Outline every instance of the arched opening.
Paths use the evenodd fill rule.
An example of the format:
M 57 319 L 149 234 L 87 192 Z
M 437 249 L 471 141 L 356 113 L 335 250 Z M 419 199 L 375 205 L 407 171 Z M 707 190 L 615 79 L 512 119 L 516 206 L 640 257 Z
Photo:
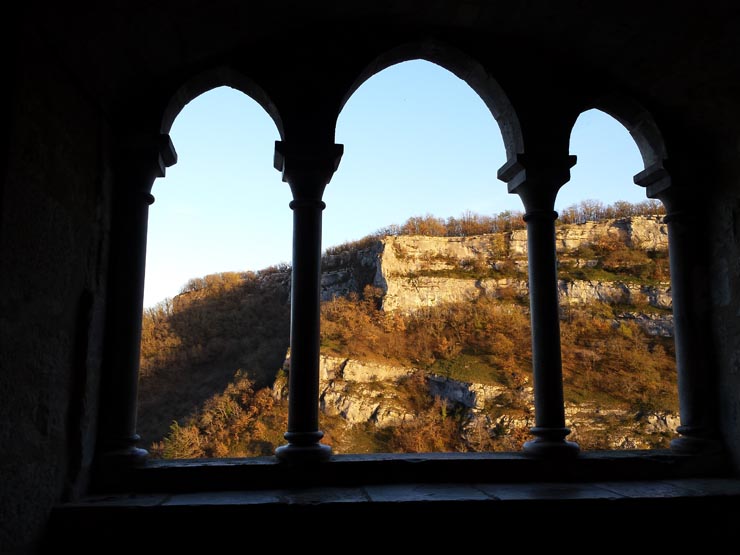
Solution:
M 342 111 L 347 101 L 354 96 L 355 91 L 374 75 L 400 63 L 427 61 L 444 68 L 455 75 L 478 95 L 479 100 L 483 102 L 498 125 L 506 155 L 509 160 L 524 150 L 524 143 L 519 119 L 505 91 L 483 66 L 465 53 L 447 44 L 431 39 L 422 41 L 405 43 L 380 55 L 362 71 L 346 93 L 342 106 Z
M 520 205 L 495 179 L 495 169 L 505 161 L 504 143 L 488 108 L 470 87 L 443 67 L 421 59 L 392 65 L 366 81 L 346 103 L 337 123 L 336 140 L 346 146 L 340 167 L 324 195 L 328 207 L 324 215 L 324 245 L 335 245 L 394 223 L 399 224 L 411 216 L 455 216 L 467 210 L 488 214 L 497 209 L 519 209 Z
M 496 169 L 506 161 L 506 149 L 490 108 L 469 84 L 439 65 L 422 59 L 390 65 L 365 82 L 347 101 L 338 121 L 336 138 L 346 146 L 342 164 L 325 192 L 323 281 L 322 288 L 322 379 L 320 389 L 323 428 L 335 453 L 518 450 L 523 438 L 510 422 L 522 422 L 525 430 L 531 413 L 529 322 L 526 312 L 526 266 L 508 251 L 512 230 L 522 226 L 520 201 L 496 181 Z
M 584 449 L 628 449 L 667 448 L 679 421 L 670 278 L 668 260 L 668 233 L 661 202 L 646 199 L 644 190 L 633 185 L 633 177 L 647 165 L 657 162 L 656 149 L 634 128 L 632 137 L 621 123 L 606 113 L 593 109 L 581 114 L 572 130 L 570 152 L 579 156 L 570 181 L 560 190 L 556 204 L 560 217 L 556 233 L 559 297 L 561 309 L 561 344 L 567 425 L 572 429 L 571 437 Z
M 181 458 L 270 455 L 285 429 L 285 405 L 272 397 L 269 390 L 283 364 L 288 343 L 291 236 L 290 191 L 272 167 L 274 142 L 279 136 L 274 123 L 260 104 L 234 88 L 219 87 L 199 95 L 182 110 L 172 125 L 170 135 L 178 151 L 179 161 L 153 189 L 156 200 L 149 213 L 144 313 L 142 331 L 138 426 L 143 445 L 154 457 Z M 264 421 L 275 421 L 274 426 L 259 426 L 253 416 L 258 407 Z

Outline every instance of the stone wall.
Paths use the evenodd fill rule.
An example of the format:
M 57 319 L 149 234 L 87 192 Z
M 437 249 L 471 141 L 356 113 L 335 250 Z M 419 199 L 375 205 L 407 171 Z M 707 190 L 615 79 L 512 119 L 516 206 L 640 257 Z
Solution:
M 740 293 L 740 224 L 740 199 L 735 196 L 730 196 L 713 208 L 711 215 L 703 220 L 707 222 L 715 240 L 711 244 L 710 258 L 712 262 L 711 283 L 711 303 L 714 316 L 714 334 L 717 339 L 717 369 L 719 376 L 719 385 L 717 393 L 722 436 L 732 456 L 735 469 L 740 473 L 740 395 L 740 350 Z
M 104 127 L 92 103 L 79 94 L 63 67 L 49 57 L 42 42 L 34 33 L 24 36 L 24 50 L 29 66 L 19 70 L 11 134 L 13 138 L 3 182 L 0 245 L 2 305 L 0 312 L 0 443 L 3 449 L 0 458 L 0 553 L 31 552 L 40 539 L 53 505 L 83 492 L 93 452 L 102 342 L 106 253 L 104 249 L 110 182 L 103 153 Z

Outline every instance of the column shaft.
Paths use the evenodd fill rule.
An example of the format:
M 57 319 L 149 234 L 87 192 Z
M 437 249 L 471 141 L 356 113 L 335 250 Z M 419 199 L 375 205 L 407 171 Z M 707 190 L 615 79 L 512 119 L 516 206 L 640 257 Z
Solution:
M 668 230 L 669 254 L 676 363 L 681 424 L 676 431 L 681 435 L 670 443 L 675 452 L 691 454 L 714 454 L 722 451 L 722 443 L 719 432 L 718 387 L 713 342 L 711 336 L 711 300 L 708 251 L 702 241 L 703 231 L 701 198 L 696 196 L 694 185 L 705 176 L 694 176 L 680 163 L 674 163 L 670 160 L 663 160 L 652 165 L 635 176 L 634 183 L 647 188 L 647 197 L 660 199 L 668 213 L 665 220 Z
M 548 455 L 558 453 L 576 454 L 579 449 L 577 445 L 563 440 L 571 431 L 565 427 L 560 336 L 554 220 L 558 216 L 554 211 L 534 210 L 526 212 L 525 219 L 527 224 L 528 244 L 529 284 L 532 337 L 532 349 L 535 407 L 535 427 L 530 430 L 536 439 L 524 444 L 524 450 L 535 455 Z
M 291 305 L 291 348 L 289 385 L 290 393 L 288 432 L 293 440 L 297 441 L 300 435 L 308 433 L 313 437 L 318 432 L 319 357 L 320 327 L 320 288 L 321 220 L 324 203 L 320 201 L 294 201 L 290 204 L 293 211 L 293 255 Z
M 136 432 L 138 380 L 147 231 L 148 207 L 154 198 L 145 190 L 149 186 L 129 182 L 132 186 L 132 191 L 119 191 L 115 207 L 110 255 L 109 291 L 106 338 L 106 356 L 105 371 L 102 379 L 101 414 L 98 453 L 110 462 L 115 460 L 115 464 L 133 465 L 143 463 L 148 452 L 137 447 L 139 437 Z M 137 176 L 127 175 L 133 180 Z
M 708 280 L 702 262 L 700 239 L 687 213 L 675 212 L 666 217 L 669 240 L 669 256 L 671 272 L 671 286 L 674 321 L 674 332 L 681 425 L 677 430 L 681 437 L 672 441 L 671 446 L 675 451 L 693 453 L 719 450 L 716 403 L 713 391 L 716 378 L 713 373 L 713 362 L 710 356 L 710 341 L 708 334 L 710 329 Z
M 559 314 L 555 249 L 554 213 L 528 213 L 525 217 L 528 235 L 529 271 L 529 285 L 532 334 L 532 349 L 534 376 L 536 423 L 537 427 L 564 427 L 560 341 Z
M 293 212 L 293 258 L 291 292 L 291 313 L 288 429 L 284 436 L 288 443 L 275 449 L 278 459 L 285 462 L 302 464 L 327 460 L 331 455 L 331 447 L 320 443 L 323 433 L 319 429 L 319 367 L 320 345 L 320 300 L 322 212 L 325 206 L 321 199 L 324 189 L 337 167 L 342 153 L 342 145 L 330 145 L 321 150 L 314 145 L 293 145 L 278 141 L 276 145 L 275 167 L 283 172 L 283 180 L 289 182 L 294 199 L 290 205 Z
M 119 469 L 144 464 L 148 452 L 138 447 L 139 437 L 136 433 L 137 403 L 140 354 L 141 329 L 147 238 L 148 208 L 154 199 L 150 192 L 155 178 L 164 176 L 166 166 L 174 164 L 178 158 L 168 135 L 155 135 L 146 140 L 140 137 L 130 148 L 122 149 L 115 171 L 115 187 L 112 212 L 108 280 L 108 290 L 103 371 L 101 382 L 100 411 L 97 448 L 98 470 L 115 478 Z
M 575 156 L 536 155 L 516 154 L 499 171 L 499 179 L 507 182 L 509 191 L 520 196 L 525 208 L 525 219 L 527 226 L 529 282 L 535 414 L 535 426 L 530 430 L 535 439 L 524 444 L 523 449 L 528 455 L 554 458 L 576 456 L 579 451 L 578 444 L 564 440 L 570 431 L 565 425 L 565 417 L 563 393 L 556 250 L 555 241 L 555 220 L 557 216 L 554 206 L 558 190 L 570 177 L 569 169 L 577 162 Z

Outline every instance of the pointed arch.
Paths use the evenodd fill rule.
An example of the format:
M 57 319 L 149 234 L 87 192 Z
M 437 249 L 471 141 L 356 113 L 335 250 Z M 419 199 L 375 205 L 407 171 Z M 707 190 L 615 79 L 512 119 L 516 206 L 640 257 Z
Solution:
M 426 40 L 402 44 L 380 55 L 359 74 L 343 98 L 340 107 L 340 111 L 355 91 L 372 76 L 393 65 L 412 60 L 424 60 L 439 65 L 467 83 L 479 96 L 488 108 L 499 126 L 508 159 L 513 158 L 517 152 L 523 152 L 523 140 L 521 128 L 517 114 L 505 91 L 482 65 L 463 51 L 435 40 Z
M 204 72 L 197 75 L 186 82 L 173 94 L 163 113 L 160 132 L 165 134 L 169 132 L 177 116 L 187 104 L 205 92 L 221 86 L 227 86 L 239 90 L 257 102 L 270 116 L 277 127 L 280 137 L 284 139 L 284 128 L 281 116 L 275 104 L 265 90 L 253 80 L 232 68 L 222 66 Z
M 595 108 L 604 112 L 616 119 L 625 127 L 633 138 L 640 152 L 645 169 L 657 166 L 662 167 L 664 161 L 667 157 L 665 143 L 661 132 L 651 113 L 632 98 L 619 94 L 609 94 L 598 99 L 585 109 Z

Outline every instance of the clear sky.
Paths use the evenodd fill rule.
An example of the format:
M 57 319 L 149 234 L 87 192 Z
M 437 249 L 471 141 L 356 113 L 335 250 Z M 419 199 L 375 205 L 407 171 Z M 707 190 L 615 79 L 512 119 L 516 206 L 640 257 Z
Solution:
M 468 85 L 446 70 L 429 62 L 415 61 L 392 66 L 366 81 L 347 102 L 337 122 L 336 141 L 345 145 L 344 157 L 324 196 L 323 248 L 359 238 L 388 225 L 403 223 L 408 217 L 430 214 L 440 217 L 458 216 L 466 210 L 487 214 L 523 209 L 518 196 L 506 193 L 506 184 L 496 179 L 496 171 L 505 161 L 504 146 L 496 122 L 480 98 Z M 167 297 L 173 297 L 189 279 L 215 272 L 257 270 L 282 262 L 290 262 L 292 227 L 289 187 L 272 167 L 274 141 L 280 138 L 271 117 L 254 101 L 237 90 L 221 87 L 196 98 L 181 111 L 170 134 L 178 154 L 178 164 L 168 169 L 166 178 L 157 180 L 152 191 L 157 201 L 150 207 L 144 307 L 152 306 Z M 605 114 L 592 110 L 581 115 L 571 137 L 570 153 L 579 156 L 570 182 L 560 190 L 556 210 L 586 199 L 597 199 L 607 204 L 618 200 L 645 201 L 644 190 L 632 184 L 632 177 L 643 168 L 637 147 L 623 126 Z

